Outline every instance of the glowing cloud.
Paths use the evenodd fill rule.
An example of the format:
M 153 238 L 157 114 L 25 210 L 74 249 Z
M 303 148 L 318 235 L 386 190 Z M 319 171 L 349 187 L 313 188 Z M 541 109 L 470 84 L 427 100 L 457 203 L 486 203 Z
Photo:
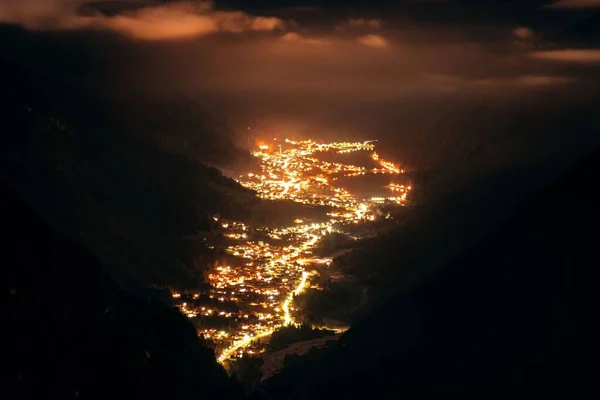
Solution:
M 536 75 L 529 75 L 516 78 L 513 82 L 517 85 L 529 87 L 543 87 L 563 85 L 574 83 L 576 79 L 569 77 L 554 76 Z
M 570 84 L 576 83 L 577 79 L 566 76 L 557 76 L 537 74 L 526 75 L 510 77 L 492 77 L 477 79 L 469 79 L 449 75 L 429 74 L 424 74 L 426 81 L 437 86 L 441 90 L 445 91 L 468 90 L 493 90 L 495 91 L 521 89 L 525 90 L 529 89 L 533 90 L 547 88 L 558 87 Z
M 274 17 L 254 16 L 238 11 L 216 11 L 212 2 L 205 1 L 197 2 L 180 2 L 149 6 L 111 16 L 96 12 L 89 15 L 80 15 L 79 8 L 88 2 L 80 0 L 4 0 L 0 5 L 0 22 L 18 24 L 30 30 L 54 30 L 99 29 L 114 31 L 137 39 L 148 40 L 162 40 L 177 39 L 205 35 L 218 32 L 226 32 L 239 33 L 251 31 L 270 31 L 284 28 L 284 21 Z
M 513 30 L 513 35 L 520 39 L 525 40 L 533 38 L 535 36 L 535 32 L 531 29 L 526 27 L 518 27 Z
M 600 49 L 565 49 L 561 50 L 541 51 L 530 53 L 530 57 L 539 59 L 562 62 L 581 63 L 597 64 L 600 63 Z
M 281 37 L 282 40 L 286 42 L 303 44 L 320 46 L 329 45 L 330 43 L 329 41 L 322 39 L 311 38 L 307 38 L 297 33 L 293 32 L 288 32 Z
M 383 36 L 379 35 L 370 34 L 370 35 L 361 36 L 357 39 L 358 43 L 368 47 L 377 48 L 384 48 L 389 46 L 389 42 Z

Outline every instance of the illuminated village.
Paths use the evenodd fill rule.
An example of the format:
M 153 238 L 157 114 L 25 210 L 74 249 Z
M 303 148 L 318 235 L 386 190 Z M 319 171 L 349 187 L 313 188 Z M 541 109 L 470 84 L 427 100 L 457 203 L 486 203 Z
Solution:
M 381 215 L 377 211 L 381 204 L 405 205 L 410 186 L 392 182 L 385 188 L 392 195 L 366 198 L 361 198 L 336 184 L 339 178 L 373 174 L 388 174 L 391 180 L 404 172 L 400 167 L 381 158 L 376 152 L 374 142 L 340 142 L 324 144 L 310 140 L 295 141 L 287 140 L 280 143 L 262 144 L 253 154 L 260 162 L 260 171 L 243 175 L 237 180 L 244 186 L 255 191 L 259 197 L 269 200 L 287 200 L 307 205 L 328 207 L 327 217 L 320 221 L 295 219 L 286 226 L 273 228 L 248 226 L 243 223 L 213 218 L 221 227 L 226 244 L 227 262 L 215 267 L 208 276 L 211 289 L 203 293 L 172 293 L 181 311 L 197 323 L 200 335 L 215 343 L 219 362 L 264 351 L 264 344 L 270 334 L 279 327 L 296 323 L 293 298 L 311 285 L 311 275 L 318 272 L 306 268 L 315 257 L 311 252 L 322 237 L 332 232 L 344 232 L 344 226 L 376 220 Z M 321 156 L 325 154 L 343 155 L 354 152 L 366 152 L 375 167 L 369 167 L 326 161 Z M 332 258 L 320 258 L 318 262 L 328 264 Z

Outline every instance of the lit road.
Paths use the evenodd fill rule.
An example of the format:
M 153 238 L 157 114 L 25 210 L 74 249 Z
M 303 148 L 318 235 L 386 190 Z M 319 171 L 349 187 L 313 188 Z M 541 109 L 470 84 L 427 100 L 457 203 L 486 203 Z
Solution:
M 271 329 L 256 333 L 251 336 L 245 336 L 243 339 L 236 342 L 222 352 L 218 358 L 218 362 L 223 362 L 240 349 L 246 347 L 253 341 L 270 336 L 275 329 Z M 288 295 L 282 306 L 284 313 L 284 325 L 294 324 L 294 321 L 289 310 L 289 305 L 293 299 L 293 295 L 297 295 L 303 292 L 306 285 L 307 279 L 310 274 L 307 272 L 303 272 L 300 282 L 293 292 Z

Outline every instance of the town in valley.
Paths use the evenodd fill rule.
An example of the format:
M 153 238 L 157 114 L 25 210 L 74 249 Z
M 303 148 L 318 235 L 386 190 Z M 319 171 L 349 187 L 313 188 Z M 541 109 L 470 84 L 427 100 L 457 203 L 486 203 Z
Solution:
M 327 270 L 334 255 L 315 254 L 314 250 L 323 238 L 334 233 L 348 236 L 355 240 L 361 239 L 355 227 L 377 220 L 392 218 L 386 210 L 406 205 L 411 186 L 402 177 L 405 171 L 393 162 L 383 159 L 376 151 L 376 141 L 319 143 L 312 140 L 274 140 L 269 143 L 261 142 L 253 153 L 260 169 L 238 176 L 237 181 L 266 201 L 288 201 L 323 210 L 319 217 L 293 218 L 284 226 L 255 226 L 242 222 L 213 217 L 220 233 L 220 241 L 210 246 L 222 252 L 223 257 L 208 275 L 210 289 L 203 291 L 173 291 L 172 296 L 179 309 L 196 324 L 199 335 L 214 344 L 219 362 L 262 353 L 272 333 L 279 328 L 300 323 L 294 297 L 311 287 L 318 289 L 317 276 Z M 385 184 L 379 185 L 378 195 L 368 195 L 347 188 L 344 183 L 360 178 L 372 181 L 372 177 L 384 178 Z M 328 330 L 339 332 L 344 330 L 344 326 L 323 326 Z

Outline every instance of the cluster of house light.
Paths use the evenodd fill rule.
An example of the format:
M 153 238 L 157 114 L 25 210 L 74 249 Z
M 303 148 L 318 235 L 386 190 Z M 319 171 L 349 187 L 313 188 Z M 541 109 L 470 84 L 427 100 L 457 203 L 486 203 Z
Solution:
M 261 198 L 291 200 L 299 203 L 332 207 L 325 220 L 317 222 L 298 219 L 288 226 L 276 228 L 253 227 L 267 233 L 269 239 L 258 240 L 253 237 L 250 227 L 240 222 L 227 221 L 214 217 L 229 244 L 225 248 L 231 260 L 225 265 L 218 265 L 207 275 L 211 288 L 206 293 L 214 305 L 195 305 L 201 293 L 173 293 L 173 297 L 182 301 L 191 295 L 191 300 L 179 303 L 182 312 L 192 318 L 219 318 L 230 322 L 227 328 L 216 328 L 209 323 L 201 324 L 198 333 L 218 344 L 220 352 L 219 361 L 262 351 L 256 344 L 258 340 L 268 336 L 280 326 L 295 324 L 293 298 L 309 286 L 311 273 L 305 269 L 306 261 L 314 258 L 312 250 L 322 237 L 344 225 L 375 219 L 377 205 L 384 202 L 403 203 L 411 187 L 392 183 L 387 187 L 393 192 L 398 192 L 399 196 L 359 199 L 344 189 L 334 185 L 339 176 L 354 176 L 372 173 L 399 174 L 403 172 L 397 165 L 381 159 L 374 151 L 374 142 L 340 142 L 324 144 L 310 140 L 300 141 L 286 140 L 284 148 L 273 149 L 265 143 L 253 155 L 260 160 L 261 172 L 245 174 L 238 179 L 241 184 L 256 191 Z M 380 168 L 370 169 L 358 166 L 324 161 L 315 157 L 316 153 L 329 151 L 341 154 L 358 151 L 367 151 Z M 239 306 L 238 312 L 231 311 L 231 303 Z

